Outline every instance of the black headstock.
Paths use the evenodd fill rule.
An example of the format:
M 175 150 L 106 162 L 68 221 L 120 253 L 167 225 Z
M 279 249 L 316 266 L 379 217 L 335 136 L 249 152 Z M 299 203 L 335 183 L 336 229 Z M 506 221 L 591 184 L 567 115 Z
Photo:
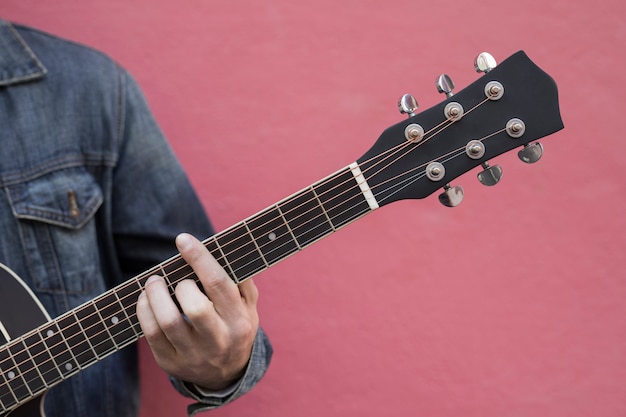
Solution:
M 479 179 L 488 186 L 498 181 L 498 166 L 489 171 L 487 161 L 496 156 L 516 148 L 522 148 L 539 139 L 563 128 L 559 108 L 557 86 L 553 79 L 530 60 L 524 52 L 520 50 L 461 91 L 448 97 L 445 101 L 388 128 L 381 135 L 373 147 L 357 161 L 369 186 L 380 206 L 402 199 L 424 198 L 439 189 L 448 190 L 439 197 L 445 205 L 454 206 L 463 190 L 459 188 L 448 189 L 450 181 L 477 166 L 488 168 Z M 532 144 L 519 155 L 524 162 L 534 162 L 540 155 L 540 144 Z M 445 89 L 447 80 L 442 81 Z

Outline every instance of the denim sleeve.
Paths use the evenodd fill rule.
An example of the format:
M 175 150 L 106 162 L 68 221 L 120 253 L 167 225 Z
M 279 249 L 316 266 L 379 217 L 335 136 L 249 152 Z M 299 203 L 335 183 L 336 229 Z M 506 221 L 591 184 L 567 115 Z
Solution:
M 119 157 L 113 174 L 112 189 L 112 225 L 119 262 L 124 275 L 132 276 L 166 259 L 175 253 L 174 239 L 177 234 L 184 231 L 203 239 L 213 235 L 214 231 L 196 194 L 154 119 L 138 86 L 127 73 L 122 72 L 124 89 L 123 109 L 120 126 Z M 189 414 L 217 407 L 232 401 L 250 390 L 267 371 L 272 353 L 272 348 L 264 332 L 259 328 L 255 340 L 251 357 L 244 375 L 231 392 L 207 395 L 201 395 L 181 381 L 172 380 L 175 387 L 183 394 L 195 399 L 197 403 L 189 406 Z

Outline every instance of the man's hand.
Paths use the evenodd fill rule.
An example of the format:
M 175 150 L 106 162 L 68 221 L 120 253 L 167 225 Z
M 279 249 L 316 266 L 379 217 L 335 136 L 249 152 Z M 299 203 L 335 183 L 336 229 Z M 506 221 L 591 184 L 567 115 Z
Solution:
M 175 295 L 187 319 L 182 315 L 170 296 L 164 279 L 154 276 L 147 280 L 144 291 L 138 299 L 137 314 L 142 329 L 157 362 L 162 369 L 177 379 L 195 384 L 209 390 L 219 390 L 229 386 L 242 376 L 250 356 L 259 321 L 256 307 L 259 293 L 253 282 L 249 280 L 237 286 L 203 245 L 198 240 L 187 234 L 180 234 L 175 241 L 182 256 L 193 269 L 201 282 L 206 294 L 202 293 L 192 279 L 182 280 L 175 288 Z

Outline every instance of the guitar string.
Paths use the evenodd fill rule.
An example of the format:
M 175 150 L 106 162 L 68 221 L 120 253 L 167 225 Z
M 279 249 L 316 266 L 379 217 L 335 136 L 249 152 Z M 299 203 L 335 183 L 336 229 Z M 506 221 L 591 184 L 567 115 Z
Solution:
M 254 249 L 250 252 L 244 254 L 232 262 L 235 262 L 247 256 L 255 253 L 259 253 L 261 249 L 265 246 L 273 244 L 272 242 L 263 244 L 258 242 L 258 240 L 252 236 L 253 240 L 256 245 Z M 378 184 L 374 187 L 372 189 L 379 187 L 387 182 L 391 181 L 393 179 L 397 179 L 403 176 L 407 175 L 411 172 L 419 169 L 425 166 L 426 164 L 425 162 L 423 165 L 415 167 L 412 169 L 398 175 L 397 176 L 387 180 Z M 445 125 L 449 120 L 447 120 L 439 125 L 433 128 L 428 132 L 426 134 L 441 127 L 435 134 L 437 134 L 453 124 L 454 123 L 449 123 Z M 446 158 L 445 157 L 454 153 L 463 150 L 460 154 L 464 154 L 464 148 L 460 148 L 450 152 L 437 158 L 438 159 Z M 397 162 L 401 158 L 407 155 L 408 153 L 413 151 L 417 147 L 414 147 L 407 152 L 396 159 L 393 163 Z M 333 189 L 338 187 L 349 182 L 353 182 L 354 178 L 350 178 L 343 183 L 336 185 Z M 363 198 L 360 193 L 343 201 L 349 201 L 355 198 Z M 476 108 L 488 100 L 484 100 L 484 101 L 475 106 L 467 112 L 465 113 L 468 114 Z M 279 249 L 286 244 L 277 247 L 267 252 L 268 255 L 273 251 Z M 419 177 L 409 177 L 403 181 L 414 180 L 419 179 Z M 355 207 L 356 206 L 350 207 L 342 212 L 335 216 L 336 217 Z M 491 135 L 479 140 L 484 140 L 491 136 L 503 132 L 501 131 L 496 132 Z M 357 218 L 364 214 L 370 210 L 366 210 L 358 215 Z M 421 144 L 435 136 L 423 139 L 425 140 L 419 143 Z M 247 267 L 250 263 L 244 265 L 239 269 Z M 368 167 L 368 169 L 366 169 L 362 172 L 367 172 L 372 167 Z M 289 235 L 289 232 L 288 232 L 282 235 L 283 236 Z M 391 188 L 383 190 L 383 192 L 389 190 L 393 187 L 389 187 Z M 275 239 L 282 236 L 281 235 L 276 235 Z M 257 229 L 261 227 L 265 226 L 265 224 L 260 225 Z M 382 168 L 384 169 L 388 167 L 388 165 Z M 341 195 L 336 195 L 336 196 L 332 198 L 335 198 Z M 411 184 L 407 184 L 404 188 Z M 390 194 L 387 198 L 391 198 Z M 316 216 L 318 217 L 324 217 L 323 216 Z M 379 173 L 382 169 L 378 171 Z M 375 173 L 372 177 L 376 175 Z M 231 253 L 227 254 L 230 255 Z M 228 260 L 225 261 L 228 262 Z M 330 201 L 333 199 L 329 200 Z M 313 219 L 309 220 L 310 221 Z M 241 225 L 236 225 L 239 226 Z M 261 254 L 263 257 L 262 253 Z M 178 271 L 173 271 L 176 272 Z
M 375 165 L 371 167 L 367 167 L 369 168 L 363 172 L 370 170 L 374 167 L 403 149 L 410 146 L 411 145 L 417 145 L 412 147 L 412 148 L 409 152 L 410 152 L 423 144 L 428 140 L 429 140 L 434 137 L 439 133 L 446 128 L 450 126 L 455 122 L 453 121 L 450 123 L 446 123 L 450 120 L 446 120 L 439 125 L 425 133 L 424 138 L 422 141 L 416 144 L 410 143 L 411 142 L 406 142 L 398 146 L 397 146 L 395 150 L 393 148 L 385 152 L 390 152 L 393 150 L 393 154 L 387 156 L 379 161 L 377 161 Z M 92 336 L 93 337 L 103 333 L 107 332 L 111 335 L 107 326 L 104 322 L 105 317 L 99 316 L 103 318 L 97 320 L 101 322 L 102 323 L 99 323 L 93 324 L 90 328 L 97 325 L 102 325 L 105 329 L 105 330 Z M 35 362 L 33 357 L 29 354 L 30 358 L 19 364 L 16 364 L 16 370 L 20 371 L 23 375 L 24 374 L 30 371 L 30 370 L 23 371 L 19 369 L 21 365 L 29 361 L 34 363 Z M 90 344 L 88 339 L 85 339 L 85 340 L 89 346 L 87 350 L 91 349 L 96 356 L 96 357 L 93 358 L 93 362 L 94 361 L 100 360 L 99 355 L 95 352 L 94 347 Z M 58 347 L 58 344 L 48 348 L 46 344 L 45 343 L 45 339 L 38 343 L 42 343 L 46 347 L 43 349 L 48 351 L 48 355 L 52 356 L 50 352 L 49 351 L 51 348 Z M 98 299 L 94 299 L 90 304 L 94 304 L 94 308 L 96 308 L 96 312 L 94 313 L 90 313 L 91 316 L 96 315 L 100 315 L 95 303 Z M 168 284 L 168 288 L 179 282 L 183 279 L 185 279 L 190 276 L 194 276 L 193 271 L 192 273 L 186 276 L 181 279 L 170 284 Z M 115 349 L 113 351 L 109 352 L 104 351 L 106 352 L 103 354 L 105 356 L 118 350 L 119 350 L 118 343 L 114 342 L 113 340 L 113 345 L 115 345 Z M 426 137 L 427 133 L 428 134 L 437 128 L 442 127 L 440 126 L 444 126 L 443 128 L 431 136 L 427 138 Z M 128 340 L 122 342 L 121 345 L 124 345 L 130 342 L 132 342 L 136 340 L 135 335 Z M 175 274 L 173 273 L 178 272 L 182 269 L 189 268 L 189 265 L 184 265 L 183 267 L 173 271 L 169 273 L 171 274 Z M 24 351 L 19 351 L 14 354 L 7 349 L 7 353 L 8 352 L 10 356 L 16 356 L 22 353 Z M 480 103 L 473 108 L 469 110 L 469 111 L 465 113 L 468 114 L 474 109 L 478 107 L 482 104 L 488 100 L 484 100 L 484 101 Z M 409 172 L 414 171 L 420 168 L 421 167 L 416 167 L 411 170 L 408 171 L 403 174 L 398 175 L 398 177 L 405 175 Z M 61 373 L 61 379 L 59 381 L 63 379 L 62 376 L 64 376 L 68 378 L 69 374 L 64 374 L 58 369 L 57 368 L 57 372 Z M 81 331 L 86 334 L 85 331 L 79 323 L 74 323 L 69 327 L 78 325 L 82 329 Z M 339 186 L 343 184 L 340 184 L 336 185 L 332 188 L 326 191 L 325 192 L 325 193 L 329 192 L 334 189 L 339 187 Z M 74 356 L 74 352 L 73 354 L 70 348 L 67 353 L 70 353 L 72 357 L 78 356 L 82 354 L 80 353 Z M 168 264 L 162 264 L 158 266 L 153 268 L 158 270 L 160 266 L 161 268 L 168 265 Z M 136 329 L 133 328 L 137 326 L 134 322 L 131 326 L 133 329 L 133 333 L 137 333 Z M 445 155 L 436 159 L 440 159 L 457 151 L 453 151 Z M 396 159 L 396 161 L 401 158 L 407 155 L 409 153 L 407 152 Z M 138 284 L 142 277 L 143 279 L 147 274 L 143 274 L 141 278 L 138 279 L 136 283 Z M 124 314 L 127 318 L 130 323 L 130 318 L 135 315 L 128 316 L 127 314 Z M 59 332 L 62 333 L 63 330 L 66 330 L 66 328 L 62 328 L 57 326 L 59 328 Z M 45 385 L 47 385 L 45 378 L 40 378 Z M 129 294 L 128 296 L 134 295 L 138 290 L 134 290 L 133 293 Z M 22 339 L 24 339 L 28 337 L 30 337 L 30 335 L 24 335 Z M 346 182 L 350 181 L 354 181 L 354 178 L 350 178 L 352 179 L 346 180 Z M 115 317 L 117 316 L 112 316 L 108 317 L 105 318 L 110 319 Z M 360 214 L 364 214 L 368 212 L 370 210 L 367 210 Z M 313 184 L 317 186 L 318 186 L 324 182 L 320 182 L 319 184 Z M 352 197 L 348 200 L 350 200 L 359 196 L 357 195 L 357 196 Z M 64 318 L 66 318 L 62 316 L 58 318 L 60 322 L 60 319 Z M 382 171 L 382 169 L 376 173 L 371 176 L 378 174 L 377 173 Z M 15 380 L 15 377 L 10 379 L 10 381 L 11 381 Z M 377 185 L 377 187 L 380 187 L 383 183 Z M 141 331 L 140 334 L 137 334 L 138 337 L 141 337 Z M 88 366 L 91 363 L 86 363 L 84 364 Z M 11 357 L 9 357 L 5 362 L 11 359 Z M 38 353 L 40 354 L 35 355 L 36 357 L 40 355 L 42 353 Z M 120 297 L 115 297 L 120 301 L 122 300 L 118 298 Z M 126 311 L 122 309 L 122 312 L 126 313 Z M 85 316 L 87 317 L 83 317 L 83 320 L 84 319 L 90 316 Z M 257 229 L 263 226 L 263 225 L 257 227 Z M 53 381 L 52 384 L 56 383 L 57 382 Z M 114 303 L 117 304 L 121 304 L 118 302 Z M 55 370 L 52 370 L 48 372 L 52 372 Z M 464 148 L 459 148 L 459 150 L 463 149 Z M 74 310 L 74 312 L 78 311 L 79 310 Z M 384 182 L 387 182 L 391 180 L 388 180 Z M 256 250 L 252 252 L 252 253 L 256 252 Z M 118 335 L 122 333 L 120 333 L 115 334 Z M 77 371 L 81 369 L 77 368 Z M 0 388 L 2 385 L 4 384 L 0 384 Z M 105 308 L 110 306 L 110 305 L 105 307 Z M 106 342 L 102 342 L 100 344 L 104 343 Z M 15 363 L 15 360 L 12 361 Z M 379 156 L 381 155 L 377 155 L 377 157 Z M 291 210 L 295 210 L 295 208 Z M 106 294 L 107 296 L 110 294 Z M 129 307 L 125 307 L 123 308 L 127 308 Z M 83 344 L 86 342 L 82 342 Z M 7 381 L 7 385 L 8 383 L 9 381 Z M 386 168 L 385 166 L 383 169 Z M 174 260 L 177 261 L 178 259 Z M 81 353 L 84 354 L 84 352 Z M 337 197 L 332 197 L 335 198 Z M 333 199 L 329 200 L 330 201 Z M 131 307 L 133 306 L 132 304 Z M 51 360 L 53 359 L 52 357 Z M 44 375 L 39 375 L 42 376 Z
M 39 374 L 41 378 L 36 377 L 31 380 L 32 381 L 28 381 L 23 377 L 31 370 L 29 369 L 24 370 L 19 367 L 27 362 L 31 362 L 35 365 L 35 361 L 32 355 L 31 356 L 29 352 L 30 359 L 28 359 L 18 364 L 14 358 L 23 353 L 23 350 L 16 352 L 11 352 L 7 347 L 7 352 L 9 356 L 7 358 L 4 362 L 10 361 L 15 364 L 15 370 L 21 373 L 20 377 L 23 379 L 27 386 L 27 389 L 33 394 L 30 390 L 30 383 L 34 380 L 40 380 L 45 384 L 43 385 L 48 385 L 46 375 Z M 64 379 L 76 372 L 72 372 L 65 374 L 60 371 L 59 367 L 50 351 L 51 349 L 63 344 L 63 342 L 67 344 L 67 340 L 63 340 L 62 332 L 68 328 L 61 327 L 57 326 L 62 339 L 57 345 L 53 345 L 52 347 L 48 347 L 45 342 L 45 339 L 40 335 L 42 339 L 40 343 L 45 346 L 44 350 L 46 350 L 51 357 L 50 361 L 46 359 L 44 362 L 53 361 L 55 365 L 49 372 L 59 373 L 59 377 L 54 377 L 50 384 L 55 384 L 55 383 Z M 90 348 L 96 356 L 92 358 L 92 361 L 96 361 L 99 355 L 95 351 L 93 347 L 87 337 L 84 342 L 80 343 L 81 345 L 85 345 L 85 351 L 78 353 L 73 352 L 71 348 L 66 351 L 64 350 L 60 353 L 69 353 L 73 359 L 74 362 L 78 364 L 78 368 L 77 366 L 76 370 L 77 373 L 80 368 L 80 364 L 83 362 L 75 359 L 86 352 L 89 352 Z M 17 400 L 19 405 L 22 400 L 18 399 L 18 398 L 13 391 L 9 385 L 10 393 Z M 55 322 L 59 322 L 63 319 L 72 315 L 70 314 L 59 317 Z M 107 325 L 103 323 L 96 323 L 89 327 L 92 327 L 99 324 L 103 326 L 107 332 Z M 5 382 L 7 383 L 15 381 L 17 374 Z M 123 311 L 130 322 L 130 317 L 126 313 L 124 309 Z M 74 323 L 67 327 L 73 326 L 79 326 L 78 323 Z M 78 309 L 67 313 L 77 313 Z M 31 335 L 26 335 L 20 339 L 25 339 Z M 137 340 L 134 336 L 129 340 L 132 341 Z M 20 340 L 17 340 L 13 345 L 13 346 L 17 345 Z M 158 272 L 158 266 L 152 269 L 157 271 L 154 272 Z M 3 397 L 0 397 L 0 403 L 5 403 L 3 402 L 7 400 L 1 401 Z M 133 291 L 136 299 L 136 294 L 138 290 Z M 91 315 L 99 314 L 96 309 L 96 313 L 91 313 Z M 83 363 L 86 367 L 90 363 Z M 137 324 L 132 324 L 133 329 Z M 149 274 L 143 274 L 144 278 Z M 132 330 L 136 333 L 138 332 L 135 329 Z M 173 271 L 169 274 L 172 274 L 177 271 Z M 92 302 L 94 305 L 97 299 Z M 162 269 L 165 265 L 160 265 Z M 35 356 L 36 357 L 40 356 L 37 353 Z M 10 369 L 14 368 L 11 365 L 9 368 Z M 46 387 L 41 387 L 45 391 Z M 103 353 L 106 357 L 107 352 Z M 25 346 L 25 342 L 21 344 Z M 137 284 L 142 279 L 140 278 Z M 132 296 L 132 293 L 127 296 Z M 114 344 L 117 345 L 117 344 L 114 340 Z M 54 368 L 56 368 L 56 372 L 55 372 Z M 4 385 L 3 383 L 0 387 Z M 141 285 L 138 287 L 141 288 Z M 133 307 L 134 305 L 129 306 Z M 4 363 L 1 364 L 4 366 Z M 125 307 L 126 309 L 129 307 Z M 38 392 L 37 390 L 34 392 Z M 121 343 L 124 344 L 124 342 Z
M 409 142 L 405 142 L 395 148 L 388 150 L 383 153 L 375 156 L 380 160 L 377 161 L 371 166 L 362 171 L 364 174 L 373 169 L 378 165 L 405 148 L 414 145 L 410 150 L 396 159 L 395 162 L 425 143 L 429 140 L 454 123 L 454 121 L 445 120 L 426 132 L 424 136 L 428 135 L 429 133 L 438 129 L 431 137 L 425 137 L 424 140 L 416 144 Z M 256 231 L 268 225 L 270 223 L 261 224 L 252 229 L 248 228 L 249 224 L 245 221 L 235 225 L 230 229 L 225 230 L 227 232 L 206 240 L 214 240 L 219 247 L 218 238 L 222 238 L 233 232 L 238 228 L 245 225 L 247 231 L 246 233 L 251 235 Z M 252 254 L 257 253 L 264 247 L 273 243 L 259 244 L 258 240 L 252 236 L 253 242 L 258 245 L 250 252 L 246 253 L 230 261 L 234 263 Z M 321 196 L 338 188 L 354 180 L 353 176 L 342 183 L 337 184 L 328 190 L 318 195 Z M 284 213 L 281 212 L 281 217 L 304 206 L 308 202 L 315 200 L 315 197 L 313 199 L 299 205 Z M 231 252 L 229 253 L 224 253 L 224 256 L 215 257 L 218 261 L 223 259 L 229 265 L 228 256 L 235 252 Z M 468 114 L 489 100 L 485 99 L 466 112 Z M 332 180 L 334 178 L 332 177 L 313 185 L 315 186 L 319 186 Z M 309 213 L 314 209 L 300 213 L 300 214 L 291 220 L 292 221 Z M 265 211 L 261 211 L 259 214 L 263 213 L 278 206 L 279 203 L 269 207 Z M 341 196 L 341 194 L 337 194 L 331 198 L 326 202 L 329 202 Z M 392 151 L 394 152 L 382 158 L 378 158 L 383 155 Z M 280 235 L 276 235 L 275 239 L 289 234 L 287 233 Z M 360 197 L 360 194 L 352 197 L 349 200 Z M 302 224 L 310 222 L 317 218 L 315 217 Z M 379 170 L 378 173 L 389 166 L 389 163 L 388 165 Z M 427 164 L 422 165 L 414 168 L 414 170 L 422 167 Z M 374 158 L 373 158 L 363 163 L 371 162 Z M 304 193 L 308 190 L 306 189 L 299 191 Z M 171 263 L 178 261 L 180 259 L 174 259 Z M 247 266 L 247 264 L 242 266 L 242 268 Z M 169 266 L 167 263 L 163 266 Z M 375 173 L 372 177 L 377 174 Z
M 91 343 L 89 343 L 88 339 L 85 340 L 89 346 L 90 347 L 86 349 L 88 350 L 91 349 L 96 355 L 97 356 L 93 358 L 94 361 L 99 360 L 98 357 L 99 356 L 95 351 L 92 346 Z M 136 340 L 137 339 L 133 336 L 132 338 L 127 341 L 122 342 L 122 345 L 124 345 L 127 343 L 132 342 Z M 103 322 L 102 324 L 105 328 L 104 332 L 109 332 L 109 334 L 110 334 L 109 330 Z M 75 359 L 75 356 L 81 355 L 81 353 L 74 355 L 71 351 L 71 348 L 69 352 Z M 99 316 L 99 313 L 97 309 L 96 308 L 96 312 L 91 314 L 91 315 L 98 314 Z M 42 378 L 42 381 L 45 385 L 46 383 L 45 378 Z M 61 376 L 62 375 L 66 377 L 70 375 L 63 375 L 64 374 L 60 372 Z M 21 362 L 23 363 L 17 365 L 16 368 L 19 368 L 19 365 L 23 364 L 25 362 Z M 31 361 L 34 363 L 32 356 L 31 357 L 32 359 L 26 361 Z M 18 355 L 22 352 L 18 352 L 14 355 Z M 109 353 L 105 352 L 104 354 L 105 356 L 109 354 Z M 172 271 L 170 274 L 171 274 L 178 271 Z M 114 351 L 110 352 L 111 353 L 120 349 L 115 349 Z M 424 143 L 426 139 L 424 141 L 420 142 L 420 144 Z M 136 325 L 137 324 L 133 324 L 132 327 L 135 327 Z M 117 345 L 117 344 L 114 340 L 113 344 Z M 369 210 L 366 210 L 366 211 L 361 214 L 363 214 L 367 212 Z M 71 325 L 75 326 L 78 324 L 73 324 Z M 98 320 L 101 321 L 105 321 L 102 319 Z M 78 325 L 79 327 L 83 327 L 79 324 Z M 445 122 L 440 125 L 440 126 L 444 124 L 445 124 Z M 350 199 L 357 197 L 357 196 L 353 197 Z M 136 330 L 132 330 L 135 332 L 136 334 Z M 43 339 L 41 343 L 44 343 Z M 66 329 L 61 329 L 61 331 L 64 330 Z M 83 328 L 83 333 L 85 333 L 84 330 Z M 402 148 L 403 148 L 407 146 L 403 146 Z M 338 184 L 335 188 L 339 186 Z M 95 305 L 95 300 L 93 302 Z M 433 130 L 435 129 L 431 129 L 431 131 Z M 10 354 L 11 354 L 10 350 L 9 353 Z M 28 370 L 25 372 L 29 372 Z M 353 179 L 349 180 L 352 181 Z M 86 318 L 85 316 L 83 319 Z M 451 125 L 451 124 L 452 123 L 448 124 Z M 160 266 L 165 266 L 163 265 L 162 265 Z M 185 266 L 188 267 L 188 265 Z M 178 282 L 177 280 L 176 284 Z M 104 333 L 102 332 L 101 332 L 99 333 Z M 25 336 L 23 337 L 28 337 L 26 336 Z M 118 346 L 115 347 L 118 348 Z M 82 353 L 83 355 L 84 353 L 84 352 Z M 88 363 L 84 364 L 87 365 L 87 364 Z M 41 375 L 39 376 L 44 376 L 42 375 Z M 377 162 L 378 163 L 381 161 Z M 126 314 L 125 315 L 128 317 Z M 95 323 L 94 326 L 96 325 Z M 49 351 L 48 353 L 50 354 Z M 438 131 L 437 133 L 439 133 Z M 430 139 L 429 137 L 428 139 Z M 415 148 L 414 146 L 413 148 Z M 316 185 L 318 185 L 317 183 Z M 107 318 L 109 318 L 108 316 Z M 98 324 L 100 324 L 99 322 Z M 93 327 L 92 325 L 91 327 Z M 103 341 L 102 343 L 104 343 Z M 38 356 L 37 354 L 36 356 Z M 410 147 L 410 144 L 409 145 Z M 380 184 L 379 185 L 380 187 Z M 144 275 L 145 277 L 145 274 Z
M 462 155 L 466 152 L 464 148 L 459 148 L 459 149 L 451 151 L 446 154 L 444 154 L 436 159 L 441 160 L 442 163 L 447 162 L 453 158 L 444 159 L 451 155 L 457 156 Z M 422 167 L 414 167 L 414 168 L 405 172 L 394 177 L 391 177 L 377 186 L 379 186 L 383 184 L 394 180 L 398 180 L 399 178 L 404 176 L 411 172 L 415 171 Z M 480 139 L 477 140 L 483 141 L 507 130 L 504 128 Z M 422 172 L 417 179 L 422 178 L 426 174 Z M 404 181 L 416 179 L 416 177 L 414 176 L 408 178 Z M 387 197 L 388 199 L 391 195 Z
M 391 162 L 394 163 L 414 150 L 424 144 L 435 136 L 426 137 L 429 133 L 447 123 L 451 120 L 445 120 L 445 121 L 434 127 L 424 134 L 424 139 L 418 143 L 405 142 L 376 156 L 379 160 L 361 171 L 363 175 L 364 175 L 375 168 L 386 160 L 400 152 L 406 148 L 411 146 L 411 149 Z M 271 242 L 259 245 L 258 250 L 255 248 L 250 252 L 245 253 L 236 258 L 229 261 L 229 256 L 235 252 L 226 253 L 220 252 L 224 254 L 215 258 L 219 261 L 223 259 L 227 266 L 230 262 L 235 263 L 247 256 L 257 253 L 264 247 L 273 243 Z M 214 240 L 217 244 L 219 246 L 218 238 L 223 238 L 242 226 L 249 226 L 246 221 L 239 222 L 219 235 L 206 240 Z M 355 178 L 352 176 L 343 182 L 335 185 L 317 196 L 320 198 L 326 194 L 344 185 L 354 182 Z M 319 187 L 336 178 L 334 177 L 330 177 L 317 183 L 294 194 L 294 196 L 304 192 L 308 192 L 309 189 L 315 187 Z M 284 215 L 297 210 L 308 203 L 316 200 L 315 196 L 314 198 L 294 207 L 285 213 L 280 213 L 286 224 L 287 222 Z M 254 238 L 253 233 L 254 232 L 268 225 L 269 223 L 261 224 L 245 233 L 251 235 L 254 243 L 259 244 L 258 239 Z M 308 214 L 317 209 L 316 207 L 307 211 L 301 212 L 296 216 L 290 220 L 291 222 Z M 330 202 L 342 196 L 342 194 L 336 194 L 326 201 L 326 203 Z M 343 202 L 347 202 L 355 198 L 361 198 L 362 194 L 359 191 L 359 194 L 349 198 L 348 200 L 340 200 Z M 319 218 L 323 218 L 323 215 L 314 217 L 308 220 L 301 225 L 299 227 Z M 377 174 L 381 172 L 391 164 L 388 164 L 369 177 L 372 178 Z M 280 237 L 289 235 L 289 232 L 280 235 L 276 235 L 272 241 Z M 279 205 L 280 203 L 274 205 L 267 208 L 266 210 L 270 210 L 276 207 L 280 209 Z M 360 165 L 364 165 L 372 161 L 374 158 L 365 161 Z M 318 204 L 324 212 L 325 210 L 322 204 Z M 387 153 L 391 153 L 383 158 L 379 158 Z M 442 131 L 445 127 L 436 132 L 436 134 Z M 422 167 L 427 164 L 423 164 L 415 169 Z M 361 185 L 363 183 L 357 182 L 357 185 Z M 266 212 L 262 210 L 259 214 Z M 344 212 L 338 213 L 341 214 L 345 213 L 345 209 Z M 355 207 L 350 207 L 347 209 L 354 208 Z M 248 265 L 243 265 L 242 268 L 246 266 Z M 447 124 L 450 125 L 455 122 Z
M 60 380 L 64 379 L 74 374 L 80 370 L 80 368 L 76 368 L 76 371 L 68 374 L 64 374 L 61 378 Z M 122 343 L 122 345 L 126 345 L 126 344 L 134 342 L 137 338 L 133 337 Z M 85 367 L 98 360 L 96 359 L 98 358 L 92 357 L 90 362 L 84 362 L 82 363 L 86 366 Z M 43 375 L 39 375 L 42 376 L 41 381 L 45 384 L 47 385 L 46 379 Z M 111 353 L 113 353 L 113 351 L 109 352 L 105 352 L 105 356 Z M 42 387 L 41 391 L 45 391 L 45 387 Z M 80 353 L 75 355 L 79 357 Z M 54 380 L 50 383 L 54 384 Z M 134 323 L 133 326 L 137 326 Z M 58 377 L 56 381 L 59 381 Z M 89 348 L 86 349 L 89 350 Z M 184 276 L 183 279 L 185 278 Z
M 87 350 L 91 349 L 95 353 L 96 353 L 96 357 L 93 358 L 93 361 L 99 360 L 97 356 L 99 355 L 94 351 L 93 346 L 89 342 L 87 338 L 86 340 L 87 344 L 89 344 L 89 348 Z M 127 343 L 132 342 L 136 340 L 135 337 L 133 337 L 127 341 L 121 343 L 123 345 Z M 105 328 L 105 332 L 108 332 L 110 335 L 110 333 L 107 327 L 102 322 L 102 324 Z M 42 382 L 47 385 L 45 378 L 41 378 Z M 81 353 L 78 354 L 79 355 L 74 355 L 71 351 L 69 353 L 74 357 L 80 355 Z M 29 354 L 30 358 L 31 357 L 30 361 L 34 362 L 32 355 Z M 19 368 L 19 365 L 23 364 L 25 362 L 21 362 L 23 363 L 17 365 L 16 368 Z M 70 376 L 68 375 L 63 375 L 60 371 L 60 374 L 66 377 Z M 96 314 L 100 315 L 97 309 L 95 313 Z M 22 352 L 18 352 L 14 355 L 18 355 Z M 133 324 L 132 327 L 135 327 L 136 325 L 137 324 Z M 114 341 L 113 344 L 117 345 L 118 344 Z M 107 355 L 110 353 L 105 352 L 105 355 Z M 82 328 L 82 325 L 81 327 L 79 323 L 78 326 Z M 103 321 L 103 319 L 100 319 L 100 321 Z M 9 354 L 13 354 L 10 352 L 9 350 Z M 85 363 L 85 365 L 88 365 L 88 363 Z M 120 349 L 117 349 L 112 352 L 118 350 Z M 116 348 L 120 348 L 117 346 L 116 346 Z M 42 376 L 43 377 L 44 376 L 40 374 L 40 376 Z M 175 272 L 177 271 L 173 271 L 172 273 Z M 28 372 L 29 372 L 29 370 L 25 371 Z M 77 324 L 73 324 L 71 325 L 75 325 Z M 44 343 L 43 339 L 42 342 L 43 343 Z M 186 265 L 187 267 L 189 266 L 187 265 Z M 137 331 L 135 330 L 134 330 L 135 332 Z M 13 362 L 15 362 L 14 359 Z M 422 143 L 424 142 L 419 142 Z M 95 304 L 95 299 L 94 302 Z M 126 314 L 125 315 L 128 317 Z M 64 330 L 66 329 L 61 329 Z M 84 329 L 83 332 L 84 334 Z
M 428 131 L 424 133 L 424 139 L 418 143 L 414 143 L 407 141 L 372 158 L 363 162 L 361 166 L 371 162 L 376 158 L 379 158 L 375 163 L 362 170 L 362 174 L 364 175 L 375 168 L 386 160 L 409 147 L 411 148 L 401 156 L 396 158 L 392 163 L 395 163 L 399 160 L 426 143 L 447 128 L 456 122 L 449 119 L 447 119 L 435 126 Z M 223 238 L 238 228 L 247 223 L 243 222 L 239 222 L 219 235 L 208 239 L 207 240 Z M 354 177 L 352 177 L 336 185 L 318 196 L 320 197 L 344 185 L 354 181 Z M 466 112 L 465 115 L 469 114 L 477 108 L 486 103 L 490 99 L 484 99 Z M 299 209 L 307 203 L 316 200 L 314 198 L 293 208 L 289 211 L 285 213 L 284 212 L 282 217 L 292 211 Z M 335 178 L 331 177 L 314 184 L 311 187 L 324 185 Z M 255 248 L 252 252 L 246 253 L 239 257 L 232 260 L 233 263 L 257 251 Z M 228 255 L 232 255 L 232 252 L 216 258 L 218 260 L 224 260 L 228 265 Z M 292 221 L 310 213 L 313 209 L 301 213 L 290 221 Z M 369 177 L 372 178 L 377 174 L 387 168 L 392 164 L 388 164 Z M 267 223 L 258 226 L 254 229 L 250 230 L 250 234 L 267 225 Z M 341 194 L 336 194 L 326 202 L 329 202 L 337 198 L 341 197 Z M 413 168 L 413 170 L 419 169 L 427 165 L 425 162 L 424 164 Z M 279 203 L 267 208 L 270 209 L 277 207 Z M 378 157 L 385 155 L 387 153 L 391 153 L 383 158 Z M 305 192 L 309 189 L 304 189 L 299 192 Z M 433 132 L 436 131 L 429 137 L 425 137 Z M 398 177 L 407 173 L 399 174 Z M 355 198 L 360 197 L 360 195 L 351 198 Z M 304 223 L 310 222 L 313 218 Z M 272 243 L 267 243 L 264 245 L 269 245 Z M 356 183 L 360 186 L 362 183 Z

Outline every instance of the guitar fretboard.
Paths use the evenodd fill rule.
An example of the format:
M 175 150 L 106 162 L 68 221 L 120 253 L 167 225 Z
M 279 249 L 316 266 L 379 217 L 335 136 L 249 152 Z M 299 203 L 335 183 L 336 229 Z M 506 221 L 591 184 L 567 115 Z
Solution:
M 86 303 L 64 314 L 0 348 L 0 407 L 3 413 L 10 411 L 85 368 L 136 341 L 143 336 L 136 314 L 136 303 L 147 279 L 154 274 L 164 276 L 173 297 L 176 284 L 184 279 L 193 279 L 200 284 L 192 269 L 181 256 L 177 255 Z M 240 283 L 379 207 L 356 163 L 355 163 L 208 239 L 203 242 L 235 283 Z

